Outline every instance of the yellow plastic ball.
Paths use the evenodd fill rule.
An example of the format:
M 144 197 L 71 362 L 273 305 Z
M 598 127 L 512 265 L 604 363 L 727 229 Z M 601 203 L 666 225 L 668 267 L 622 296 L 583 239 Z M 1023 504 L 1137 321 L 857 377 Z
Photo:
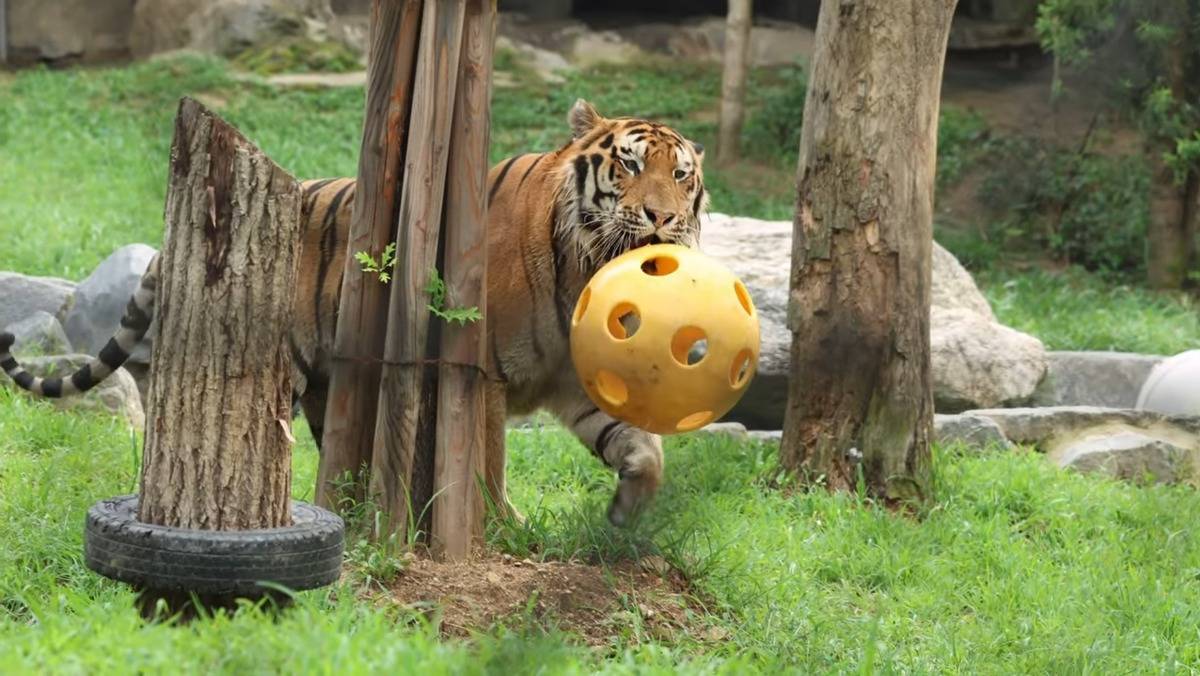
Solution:
M 570 344 L 573 363 L 586 392 L 601 410 L 634 426 L 658 434 L 674 434 L 697 429 L 726 414 L 744 394 L 756 368 L 760 346 L 758 315 L 745 286 L 729 269 L 696 250 L 676 245 L 661 244 L 637 248 L 612 260 L 599 269 L 579 296 L 572 318 Z

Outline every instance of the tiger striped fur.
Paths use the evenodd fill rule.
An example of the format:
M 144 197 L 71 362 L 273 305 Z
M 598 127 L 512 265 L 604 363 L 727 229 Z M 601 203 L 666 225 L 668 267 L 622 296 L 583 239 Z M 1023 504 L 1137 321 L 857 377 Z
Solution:
M 663 465 L 661 438 L 608 416 L 590 401 L 577 379 L 569 356 L 569 319 L 578 295 L 599 266 L 631 248 L 661 241 L 695 247 L 699 240 L 700 215 L 708 204 L 702 173 L 703 148 L 663 125 L 635 118 L 604 119 L 589 103 L 579 99 L 567 115 L 573 138 L 557 151 L 516 156 L 495 165 L 488 174 L 488 268 L 487 283 L 489 368 L 494 378 L 487 391 L 486 486 L 497 505 L 518 517 L 505 491 L 504 425 L 506 418 L 544 408 L 558 417 L 595 456 L 619 473 L 618 487 L 607 514 L 614 524 L 623 524 L 653 496 L 661 481 Z M 337 314 L 355 187 L 353 178 L 304 181 L 301 275 L 296 292 L 291 342 L 296 396 L 320 446 Z M 158 270 L 156 257 L 129 305 L 121 328 L 92 364 L 65 378 L 32 378 L 9 354 L 12 337 L 0 334 L 0 365 L 19 386 L 46 397 L 61 396 L 87 390 L 121 365 L 150 325 Z

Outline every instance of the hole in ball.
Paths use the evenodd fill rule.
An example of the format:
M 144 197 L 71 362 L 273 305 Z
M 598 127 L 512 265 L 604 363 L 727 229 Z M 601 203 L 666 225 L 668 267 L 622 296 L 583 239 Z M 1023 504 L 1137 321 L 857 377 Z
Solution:
M 677 431 L 686 432 L 695 430 L 709 423 L 714 417 L 712 411 L 702 411 L 688 415 L 676 424 Z
M 597 371 L 595 380 L 597 390 L 602 399 L 612 406 L 622 406 L 628 399 L 628 388 L 623 379 L 609 371 L 602 369 Z
M 590 299 L 591 291 L 590 286 L 583 290 L 577 303 L 574 313 L 572 322 L 574 326 L 577 326 L 582 319 L 587 309 Z
M 748 380 L 751 373 L 751 366 L 752 352 L 748 349 L 744 349 L 736 355 L 731 366 L 730 375 L 730 385 L 736 389 L 744 386 Z
M 659 255 L 650 258 L 643 262 L 641 267 L 644 273 L 653 276 L 665 276 L 677 270 L 679 265 L 677 260 L 671 256 Z
M 673 358 L 680 364 L 684 366 L 695 366 L 707 356 L 707 340 L 706 334 L 701 328 L 694 326 L 685 326 L 677 331 L 672 338 L 671 350 Z
M 739 301 L 745 312 L 749 315 L 753 316 L 754 312 L 753 304 L 747 289 L 740 280 L 735 280 L 735 292 Z
M 607 324 L 608 330 L 613 337 L 619 340 L 625 340 L 633 337 L 640 327 L 640 315 L 637 309 L 632 303 L 623 302 L 616 305 L 610 313 Z

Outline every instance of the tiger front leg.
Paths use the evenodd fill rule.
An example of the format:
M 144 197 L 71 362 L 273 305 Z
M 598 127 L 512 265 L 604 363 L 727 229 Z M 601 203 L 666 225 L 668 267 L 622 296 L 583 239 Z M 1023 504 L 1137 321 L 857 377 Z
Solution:
M 615 419 L 597 408 L 577 385 L 570 394 L 559 399 L 551 408 L 563 424 L 569 427 L 579 440 L 607 465 L 617 471 L 619 479 L 617 490 L 608 510 L 608 518 L 614 525 L 621 526 L 626 524 L 647 505 L 656 492 L 661 482 L 663 471 L 663 451 L 660 437 Z

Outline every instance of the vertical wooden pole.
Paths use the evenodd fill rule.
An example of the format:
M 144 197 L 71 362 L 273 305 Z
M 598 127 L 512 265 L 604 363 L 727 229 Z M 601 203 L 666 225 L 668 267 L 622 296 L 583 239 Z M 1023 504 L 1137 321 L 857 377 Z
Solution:
M 138 519 L 145 523 L 192 529 L 225 530 L 280 527 L 291 524 L 291 367 L 289 341 L 299 245 L 301 192 L 297 182 L 230 126 L 195 101 L 184 98 L 177 113 L 165 214 L 166 232 L 160 259 L 151 383 Z
M 380 378 L 379 362 L 382 356 L 387 326 L 387 287 L 361 271 L 352 253 L 366 250 L 376 257 L 394 239 L 407 136 L 422 0 L 375 0 L 372 7 L 369 70 L 365 120 L 352 223 L 344 272 L 335 341 L 333 365 L 324 422 L 322 452 L 315 494 L 318 506 L 336 508 L 335 482 L 349 473 L 355 478 L 371 462 Z
M 407 146 L 397 241 L 397 270 L 393 280 L 387 314 L 389 321 L 385 345 L 371 469 L 371 491 L 385 517 L 385 533 L 405 534 L 411 508 L 421 515 L 431 494 L 413 490 L 413 471 L 418 459 L 432 456 L 432 435 L 418 434 L 418 425 L 435 419 L 427 375 L 437 372 L 428 365 L 430 349 L 427 285 L 436 260 L 441 231 L 443 195 L 446 179 L 446 150 L 449 143 L 464 13 L 464 0 L 441 0 L 424 5 L 409 133 L 417 141 Z M 418 448 L 418 441 L 431 443 L 428 448 Z
M 486 355 L 486 279 L 487 273 L 486 202 L 492 59 L 496 17 L 496 0 L 467 0 L 462 52 L 451 139 L 446 192 L 444 270 L 447 305 L 453 307 L 478 307 L 484 316 L 476 322 L 457 325 L 451 323 L 442 328 L 439 372 L 432 536 L 434 551 L 448 559 L 461 560 L 470 556 L 473 545 L 481 543 L 484 505 L 478 483 L 484 469 L 484 370 Z

